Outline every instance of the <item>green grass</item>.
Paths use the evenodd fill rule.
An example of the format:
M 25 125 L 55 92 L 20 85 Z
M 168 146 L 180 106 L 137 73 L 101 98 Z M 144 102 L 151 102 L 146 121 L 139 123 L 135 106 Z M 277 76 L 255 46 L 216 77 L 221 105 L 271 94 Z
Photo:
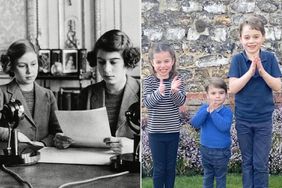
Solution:
M 198 175 L 200 176 L 178 176 L 176 177 L 175 188 L 184 188 L 182 187 L 189 188 L 202 188 L 202 176 Z M 242 185 L 241 174 L 229 174 L 227 177 L 227 188 L 238 188 L 242 187 Z M 282 188 L 282 176 L 273 176 L 275 175 L 271 176 L 270 175 L 269 188 Z M 142 188 L 152 188 L 152 178 L 148 178 L 148 177 L 142 179 Z

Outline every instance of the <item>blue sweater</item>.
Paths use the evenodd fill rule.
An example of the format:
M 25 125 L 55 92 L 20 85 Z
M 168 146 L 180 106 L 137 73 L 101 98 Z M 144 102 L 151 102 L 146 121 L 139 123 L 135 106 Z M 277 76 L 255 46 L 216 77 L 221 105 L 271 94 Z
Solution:
M 158 89 L 160 82 L 160 80 L 154 76 L 149 76 L 144 79 L 143 88 L 143 103 L 148 109 L 148 133 L 174 133 L 179 132 L 180 128 L 180 124 L 179 107 L 185 103 L 186 95 L 183 82 L 180 87 L 180 91 L 172 94 L 170 90 L 172 78 L 166 79 L 162 81 L 166 87 L 164 96 L 161 95 Z
M 208 106 L 207 104 L 203 104 L 195 115 L 192 119 L 191 122 L 192 126 L 196 128 L 200 128 L 201 130 L 200 140 L 201 144 L 209 148 L 223 148 L 230 147 L 231 143 L 231 137 L 230 130 L 232 123 L 232 113 L 231 109 L 225 106 L 222 106 L 210 113 L 207 110 Z

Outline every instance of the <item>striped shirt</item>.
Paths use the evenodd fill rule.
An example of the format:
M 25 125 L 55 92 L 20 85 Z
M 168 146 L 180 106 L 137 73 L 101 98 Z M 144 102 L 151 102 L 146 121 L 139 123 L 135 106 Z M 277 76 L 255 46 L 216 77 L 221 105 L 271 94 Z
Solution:
M 123 89 L 121 92 L 115 94 L 111 94 L 106 91 L 105 94 L 105 104 L 107 111 L 110 127 L 111 131 L 111 135 L 114 137 L 117 129 L 117 125 L 119 116 L 120 108 L 124 91 Z
M 171 83 L 173 78 L 165 79 L 163 81 L 165 88 L 165 94 L 163 97 L 158 89 L 159 87 L 160 81 L 156 76 L 151 75 L 144 79 L 143 87 L 144 91 L 143 96 L 143 103 L 148 109 L 148 133 L 174 133 L 179 132 L 180 128 L 180 124 L 179 107 L 185 103 L 186 95 L 183 84 L 183 81 L 181 85 L 179 92 L 171 93 Z M 178 75 L 179 79 L 182 77 Z

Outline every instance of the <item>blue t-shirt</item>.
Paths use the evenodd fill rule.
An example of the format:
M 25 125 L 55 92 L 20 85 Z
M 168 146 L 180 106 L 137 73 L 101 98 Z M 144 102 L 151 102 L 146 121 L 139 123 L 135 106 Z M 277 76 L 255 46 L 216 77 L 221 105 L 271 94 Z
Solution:
M 274 104 L 272 90 L 267 84 L 259 74 L 257 69 L 255 74 L 243 88 L 239 92 L 235 94 L 235 115 L 236 119 L 251 122 L 263 122 L 271 120 L 274 108 Z M 244 51 L 232 57 L 228 77 L 234 77 L 239 78 L 245 74 L 248 71 L 251 64 L 251 59 L 250 61 Z M 279 68 L 277 60 L 273 53 L 265 51 L 260 51 L 260 56 L 261 62 L 263 66 L 267 73 L 274 77 L 282 77 L 281 72 Z

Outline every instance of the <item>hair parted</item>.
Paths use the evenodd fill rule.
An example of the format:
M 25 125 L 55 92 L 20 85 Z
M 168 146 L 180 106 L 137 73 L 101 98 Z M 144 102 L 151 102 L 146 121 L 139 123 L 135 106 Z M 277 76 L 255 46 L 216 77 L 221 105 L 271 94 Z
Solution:
M 97 41 L 94 46 L 93 50 L 88 53 L 87 55 L 87 59 L 91 67 L 95 67 L 97 64 L 97 54 L 99 50 L 102 50 L 108 52 L 120 52 L 125 64 L 125 67 L 129 68 L 133 68 L 137 66 L 137 64 L 140 60 L 140 52 L 139 48 L 135 48 L 132 43 L 129 37 L 123 32 L 119 30 L 113 29 L 115 30 L 110 30 L 104 33 Z
M 150 62 L 153 74 L 155 74 L 155 71 L 152 65 L 153 60 L 156 53 L 165 52 L 169 52 L 170 55 L 172 59 L 175 63 L 173 65 L 171 70 L 170 75 L 174 76 L 178 74 L 176 70 L 176 55 L 174 50 L 168 42 L 162 41 L 160 42 L 153 43 L 149 51 L 148 57 Z
M 6 53 L 1 55 L 1 60 L 3 71 L 8 74 L 12 77 L 14 76 L 14 70 L 17 62 L 25 53 L 29 52 L 33 52 L 37 55 L 37 51 L 34 46 L 29 40 L 25 39 L 21 39 L 12 43 L 9 47 Z
M 216 77 L 210 77 L 212 78 L 208 79 L 205 85 L 205 91 L 207 92 L 209 91 L 209 87 L 212 86 L 216 88 L 224 89 L 224 90 L 227 94 L 227 85 L 223 79 Z
M 258 17 L 260 16 L 254 15 L 250 15 L 252 16 L 249 16 L 242 21 L 239 27 L 239 33 L 241 38 L 243 27 L 246 25 L 248 25 L 252 28 L 250 29 L 254 29 L 257 30 L 261 32 L 263 36 L 265 35 L 265 31 L 264 24 L 262 18 Z

